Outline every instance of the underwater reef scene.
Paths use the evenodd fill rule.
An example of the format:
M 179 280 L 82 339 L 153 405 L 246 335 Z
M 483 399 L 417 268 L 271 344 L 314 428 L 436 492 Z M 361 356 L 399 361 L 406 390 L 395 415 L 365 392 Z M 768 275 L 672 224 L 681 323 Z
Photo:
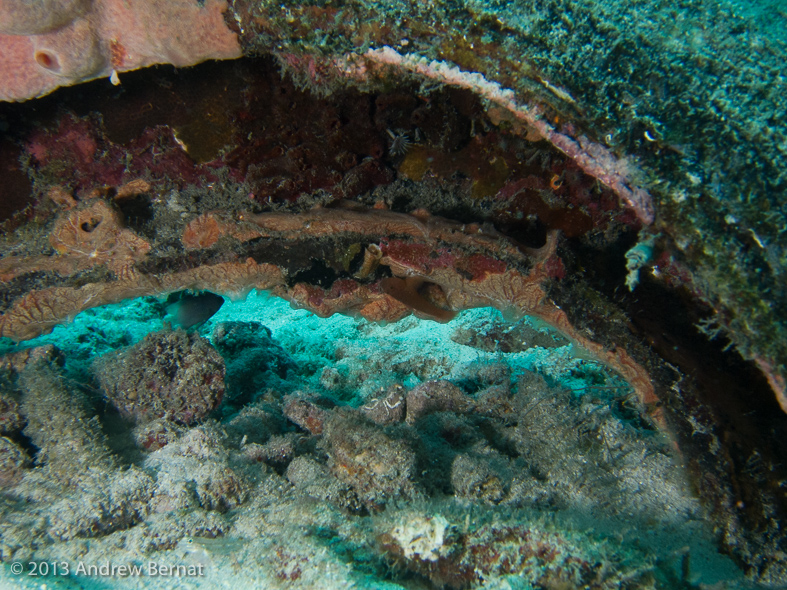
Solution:
M 787 587 L 787 151 L 786 12 L 780 1 L 620 0 L 270 2 L 266 0 L 0 0 L 0 588 L 46 588 L 702 589 Z

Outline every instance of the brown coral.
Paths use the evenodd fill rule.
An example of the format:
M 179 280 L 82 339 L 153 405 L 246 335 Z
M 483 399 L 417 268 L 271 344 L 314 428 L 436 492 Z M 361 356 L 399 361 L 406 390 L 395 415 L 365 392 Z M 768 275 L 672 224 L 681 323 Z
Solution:
M 114 198 L 117 201 L 144 194 L 151 190 L 151 184 L 142 179 L 135 179 L 117 188 Z
M 228 235 L 242 242 L 259 237 L 261 233 L 251 224 L 245 221 L 245 215 L 241 213 L 236 220 L 220 212 L 210 212 L 198 216 L 187 225 L 182 236 L 182 243 L 188 249 L 198 249 L 212 247 L 223 235 Z
M 67 275 L 102 264 L 120 276 L 133 273 L 133 264 L 144 259 L 150 248 L 150 244 L 130 230 L 123 227 L 120 215 L 108 202 L 98 197 L 102 191 L 94 190 L 91 198 L 80 207 L 72 196 L 60 187 L 51 187 L 46 196 L 62 210 L 49 237 L 49 242 L 59 256 L 7 256 L 0 261 L 0 280 L 8 281 L 22 274 L 38 271 L 45 272 L 56 272 L 62 275 Z M 149 185 L 143 181 L 133 181 L 118 188 L 117 194 L 123 198 L 149 190 Z
M 57 220 L 50 236 L 50 242 L 57 252 L 74 263 L 75 271 L 102 264 L 119 275 L 127 271 L 137 261 L 143 259 L 150 249 L 150 244 L 129 230 L 122 227 L 119 214 L 104 200 L 94 199 L 85 206 L 68 213 Z

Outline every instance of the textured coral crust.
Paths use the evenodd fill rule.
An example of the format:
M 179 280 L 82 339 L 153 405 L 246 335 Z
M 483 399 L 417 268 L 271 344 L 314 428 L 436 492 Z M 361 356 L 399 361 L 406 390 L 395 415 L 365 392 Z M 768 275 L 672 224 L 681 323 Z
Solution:
M 241 51 L 236 35 L 227 28 L 222 15 L 228 8 L 225 0 L 207 0 L 203 2 L 188 0 L 96 0 L 92 3 L 68 0 L 43 0 L 39 2 L 19 2 L 15 0 L 0 0 L 0 100 L 23 100 L 43 95 L 58 87 L 158 63 L 169 63 L 181 67 L 195 64 L 208 59 L 228 59 L 240 57 Z M 37 14 L 32 14 L 39 8 L 43 8 L 42 15 L 55 14 L 57 18 L 42 26 Z
M 67 201 L 59 191 L 51 191 L 50 198 L 68 211 L 57 219 L 49 238 L 50 244 L 60 256 L 16 257 L 6 257 L 0 263 L 0 280 L 8 281 L 21 274 L 37 271 L 56 272 L 62 275 L 68 275 L 100 265 L 104 266 L 120 277 L 132 271 L 133 264 L 145 258 L 150 249 L 149 243 L 132 232 L 122 227 L 119 214 L 103 199 L 92 199 L 82 208 L 74 209 L 75 202 Z
M 240 214 L 234 219 L 222 212 L 216 211 L 203 214 L 191 221 L 186 227 L 181 239 L 184 246 L 189 249 L 205 248 L 214 245 L 221 236 L 229 236 L 244 241 L 260 237 L 292 239 L 300 239 L 304 236 L 325 237 L 341 233 L 350 233 L 367 236 L 405 236 L 417 239 L 430 239 L 470 247 L 480 247 L 500 255 L 509 256 L 524 262 L 525 258 L 515 245 L 494 230 L 482 230 L 476 226 L 458 223 L 438 217 L 422 217 L 383 210 L 363 211 L 348 209 L 322 209 L 318 208 L 296 215 L 289 213 Z
M 222 236 L 229 236 L 242 242 L 263 236 L 253 223 L 243 223 L 244 215 L 242 214 L 235 219 L 228 215 L 221 212 L 210 212 L 201 215 L 190 222 L 185 229 L 181 239 L 183 244 L 188 250 L 207 248 L 215 245 Z
M 353 315 L 359 315 L 371 321 L 398 321 L 411 313 L 411 309 L 404 304 L 376 289 L 348 280 L 335 281 L 330 290 L 304 283 L 298 283 L 289 289 L 284 288 L 274 289 L 273 293 L 289 301 L 297 307 L 307 309 L 321 317 L 329 317 L 336 313 L 347 313 Z
M 482 248 L 502 256 L 510 256 L 521 261 L 526 259 L 515 245 L 494 230 L 482 231 L 476 226 L 461 224 L 435 216 L 411 215 L 383 210 L 363 211 L 348 209 L 315 209 L 296 216 L 286 213 L 269 213 L 246 217 L 263 231 L 261 235 L 272 237 L 288 233 L 296 233 L 316 237 L 334 235 L 338 233 L 351 233 L 370 236 L 405 236 L 418 240 L 426 240 L 431 243 L 439 241 L 460 246 Z
M 218 215 L 214 213 L 206 213 L 192 220 L 185 229 L 182 238 L 183 245 L 188 249 L 196 249 L 207 248 L 213 246 L 221 236 L 229 233 L 229 229 L 218 219 Z
M 448 267 L 457 264 L 458 256 L 443 248 L 432 249 L 428 244 L 413 243 L 400 240 L 382 240 L 380 245 L 383 257 L 390 261 L 396 261 L 403 266 L 409 267 L 412 271 L 422 274 L 428 274 L 432 268 Z
M 471 281 L 482 281 L 488 276 L 503 273 L 507 267 L 506 263 L 500 260 L 479 254 L 468 256 L 460 262 L 459 270 L 467 272 L 471 275 Z
M 346 209 L 315 209 L 299 215 L 294 215 L 287 213 L 267 213 L 251 217 L 251 221 L 262 230 L 262 235 L 274 237 L 276 234 L 297 233 L 314 237 L 320 237 L 343 233 L 356 233 L 362 235 L 398 234 L 416 237 L 428 237 L 428 230 L 417 218 L 409 215 L 379 210 L 371 218 L 368 213 Z
M 118 274 L 130 265 L 144 257 L 150 249 L 150 244 L 129 230 L 122 228 L 119 215 L 104 200 L 93 199 L 86 208 L 77 210 L 58 220 L 50 236 L 50 243 L 59 254 L 67 256 L 69 260 L 76 262 L 75 271 L 101 264 Z

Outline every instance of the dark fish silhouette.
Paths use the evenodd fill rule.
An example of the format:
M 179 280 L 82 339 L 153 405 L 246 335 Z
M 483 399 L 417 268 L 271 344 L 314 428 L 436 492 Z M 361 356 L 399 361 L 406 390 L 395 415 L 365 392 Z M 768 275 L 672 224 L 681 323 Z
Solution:
M 224 298 L 208 291 L 195 294 L 184 294 L 176 301 L 166 306 L 166 310 L 173 318 L 173 323 L 179 325 L 182 329 L 187 329 L 200 324 L 208 320 L 220 309 L 224 302 Z

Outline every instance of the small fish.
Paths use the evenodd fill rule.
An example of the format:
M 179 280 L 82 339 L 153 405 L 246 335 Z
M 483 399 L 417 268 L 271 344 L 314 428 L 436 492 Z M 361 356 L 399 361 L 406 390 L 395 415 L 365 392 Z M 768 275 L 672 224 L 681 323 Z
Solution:
M 418 291 L 424 280 L 416 277 L 401 278 L 393 277 L 388 277 L 381 280 L 380 285 L 384 292 L 402 303 L 440 323 L 446 323 L 456 317 L 457 312 L 441 308 L 435 305 L 423 297 Z
M 173 323 L 184 329 L 187 329 L 203 323 L 209 319 L 220 309 L 224 302 L 224 298 L 213 293 L 205 291 L 200 293 L 194 294 L 185 293 L 176 301 L 166 306 L 166 310 L 169 315 L 173 316 Z

